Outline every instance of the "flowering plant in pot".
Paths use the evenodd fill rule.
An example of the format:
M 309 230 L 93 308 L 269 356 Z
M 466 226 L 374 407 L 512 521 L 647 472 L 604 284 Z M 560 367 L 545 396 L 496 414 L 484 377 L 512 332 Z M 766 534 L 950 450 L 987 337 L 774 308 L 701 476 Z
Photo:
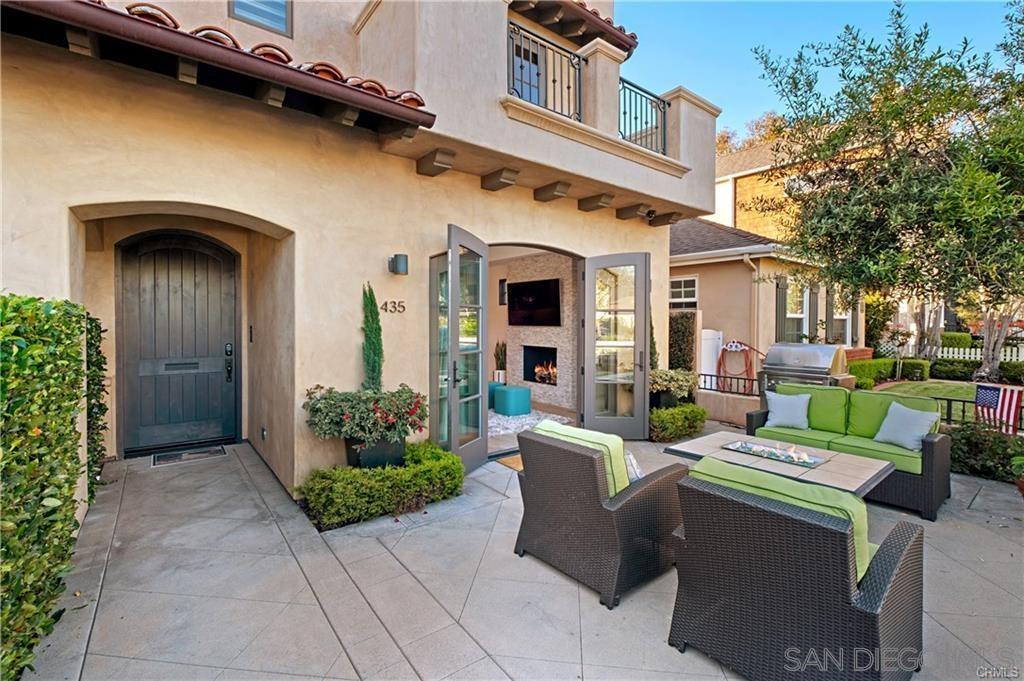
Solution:
M 303 406 L 308 415 L 307 423 L 316 435 L 322 439 L 345 438 L 349 465 L 367 467 L 387 465 L 401 465 L 404 459 L 405 439 L 414 432 L 423 432 L 427 417 L 427 397 L 402 383 L 398 389 L 392 391 L 366 390 L 343 392 L 317 385 L 308 390 Z
M 679 369 L 653 369 L 650 373 L 650 383 L 649 387 L 651 408 L 663 408 L 674 407 L 681 401 L 686 401 L 692 394 L 696 386 L 696 373 Z

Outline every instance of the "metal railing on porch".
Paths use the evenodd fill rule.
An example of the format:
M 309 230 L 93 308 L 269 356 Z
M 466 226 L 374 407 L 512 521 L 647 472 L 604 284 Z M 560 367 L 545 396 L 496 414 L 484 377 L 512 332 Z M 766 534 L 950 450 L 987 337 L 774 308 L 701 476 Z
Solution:
M 623 139 L 660 154 L 665 154 L 667 149 L 666 113 L 670 103 L 654 93 L 624 78 L 620 78 L 619 94 L 620 106 L 619 135 Z
M 707 391 L 750 396 L 756 396 L 760 394 L 759 383 L 757 379 L 742 377 L 701 373 L 698 376 L 698 388 Z
M 933 398 L 940 403 L 941 422 L 949 424 L 956 424 L 975 421 L 975 402 L 971 400 L 965 400 L 953 398 L 939 397 Z M 1017 415 L 1017 423 L 1018 429 L 1024 430 L 1024 406 L 1023 404 Z
M 582 121 L 581 68 L 586 59 L 515 23 L 510 21 L 508 25 L 508 93 L 514 96 L 577 121 Z

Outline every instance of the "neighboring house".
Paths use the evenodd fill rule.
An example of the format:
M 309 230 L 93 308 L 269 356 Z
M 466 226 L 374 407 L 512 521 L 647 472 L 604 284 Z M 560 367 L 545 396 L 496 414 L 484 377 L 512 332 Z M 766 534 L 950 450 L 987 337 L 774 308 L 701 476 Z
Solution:
M 128 457 L 162 447 L 249 440 L 289 490 L 314 469 L 345 462 L 343 444 L 314 438 L 302 407 L 307 388 L 319 384 L 354 390 L 361 384 L 361 286 L 372 283 L 382 308 L 385 387 L 406 383 L 431 395 L 430 436 L 462 455 L 469 469 L 481 464 L 488 451 L 486 390 L 494 341 L 508 340 L 509 381 L 534 387 L 534 406 L 567 412 L 585 425 L 635 437 L 646 437 L 648 311 L 660 347 L 667 341 L 669 224 L 714 210 L 714 143 L 717 108 L 680 86 L 659 97 L 619 78 L 620 66 L 637 46 L 637 37 L 611 22 L 612 2 L 594 9 L 570 0 L 411 3 L 394 0 L 328 3 L 240 0 L 213 3 L 33 2 L 2 3 L 3 290 L 80 301 L 109 328 L 105 344 L 111 367 L 109 452 Z M 509 326 L 504 289 L 526 280 L 558 280 L 559 326 Z M 525 356 L 539 349 L 561 369 L 556 385 L 538 383 Z

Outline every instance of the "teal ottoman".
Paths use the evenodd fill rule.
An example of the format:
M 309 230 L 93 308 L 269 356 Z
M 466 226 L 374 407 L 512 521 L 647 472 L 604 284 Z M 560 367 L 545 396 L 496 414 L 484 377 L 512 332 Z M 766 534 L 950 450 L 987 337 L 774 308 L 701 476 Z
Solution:
M 494 408 L 497 413 L 508 416 L 526 415 L 531 412 L 531 392 L 529 388 L 516 386 L 498 386 L 494 392 Z
M 488 408 L 493 410 L 495 402 L 495 392 L 497 388 L 505 385 L 504 383 L 492 381 L 488 385 Z

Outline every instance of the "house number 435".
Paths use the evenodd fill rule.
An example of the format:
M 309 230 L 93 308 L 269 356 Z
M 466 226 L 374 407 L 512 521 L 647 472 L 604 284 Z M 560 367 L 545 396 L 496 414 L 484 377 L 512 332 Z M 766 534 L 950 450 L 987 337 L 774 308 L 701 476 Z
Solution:
M 385 313 L 404 313 L 406 310 L 406 305 L 404 300 L 385 300 L 380 306 L 380 310 Z

